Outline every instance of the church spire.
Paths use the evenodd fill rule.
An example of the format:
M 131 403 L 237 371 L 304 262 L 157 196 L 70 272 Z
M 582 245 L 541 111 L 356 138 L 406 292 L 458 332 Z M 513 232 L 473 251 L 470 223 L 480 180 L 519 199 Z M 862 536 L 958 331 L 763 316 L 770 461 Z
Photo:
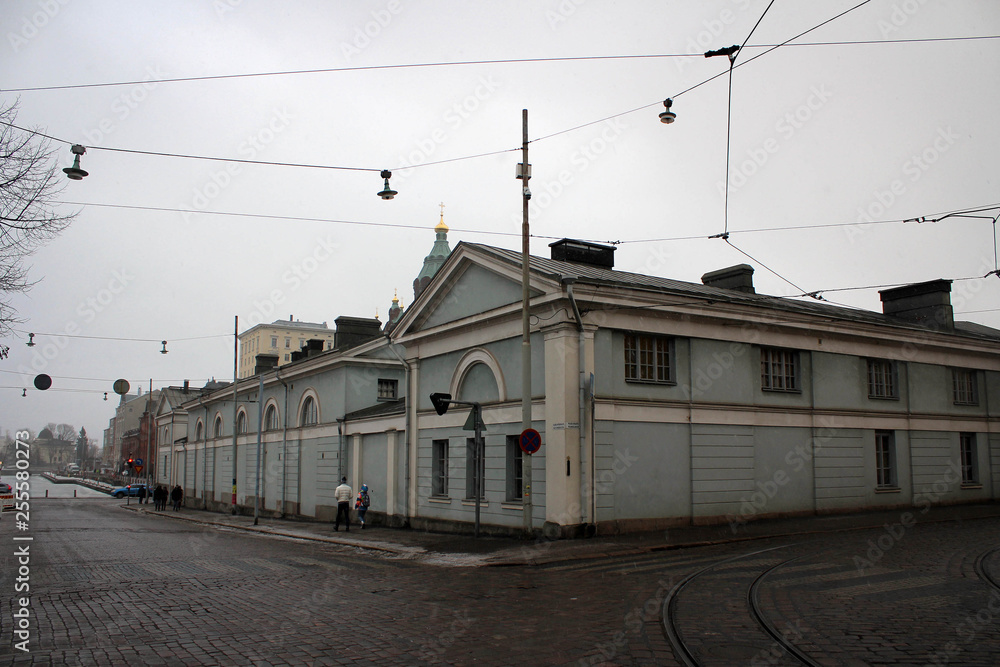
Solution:
M 447 240 L 448 228 L 443 219 L 444 204 L 440 203 L 441 213 L 440 221 L 435 228 L 436 238 L 429 254 L 425 257 L 423 267 L 413 283 L 414 295 L 414 301 L 419 297 L 450 254 L 451 250 Z

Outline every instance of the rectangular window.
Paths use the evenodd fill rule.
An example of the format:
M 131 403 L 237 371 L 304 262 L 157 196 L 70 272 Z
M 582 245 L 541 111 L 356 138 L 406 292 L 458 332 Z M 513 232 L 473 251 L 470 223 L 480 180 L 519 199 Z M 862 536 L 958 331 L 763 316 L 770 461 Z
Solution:
M 284 341 L 285 345 L 283 346 L 287 349 L 291 348 L 290 347 L 291 339 L 290 337 L 286 337 Z
M 276 348 L 278 343 L 277 342 L 278 340 L 276 336 L 272 336 L 271 339 L 271 346 L 272 348 Z
M 521 502 L 523 494 L 523 452 L 519 443 L 519 436 L 507 436 L 506 441 L 506 500 L 509 502 Z
M 960 433 L 960 450 L 961 462 L 962 484 L 979 484 L 978 457 L 976 437 L 976 433 Z
M 787 391 L 792 392 L 800 390 L 798 379 L 798 352 L 794 351 L 771 348 L 761 348 L 761 389 L 768 391 Z
M 432 496 L 444 497 L 448 497 L 448 460 L 449 442 L 446 438 L 442 440 L 434 440 L 432 443 L 432 471 L 431 492 Z
M 636 382 L 673 383 L 673 339 L 665 337 L 636 334 L 626 334 L 624 338 L 625 372 L 626 381 Z
M 896 488 L 897 484 L 895 447 L 893 431 L 876 431 L 875 435 L 876 453 L 876 483 L 878 488 Z
M 874 359 L 867 359 L 867 366 L 868 392 L 870 398 L 887 399 L 898 399 L 898 388 L 896 366 L 894 361 Z
M 466 499 L 475 499 L 477 481 L 479 477 L 476 470 L 478 465 L 482 469 L 476 455 L 475 438 L 468 438 L 466 445 Z M 480 499 L 485 499 L 484 488 L 479 488 L 479 493 Z
M 398 380 L 392 379 L 384 379 L 380 378 L 378 381 L 378 399 L 396 399 L 398 395 Z
M 978 385 L 976 371 L 967 369 L 953 369 L 953 389 L 954 403 L 964 405 L 978 405 Z
M 287 362 L 289 361 L 290 357 L 290 356 L 287 352 L 284 356 L 284 361 Z

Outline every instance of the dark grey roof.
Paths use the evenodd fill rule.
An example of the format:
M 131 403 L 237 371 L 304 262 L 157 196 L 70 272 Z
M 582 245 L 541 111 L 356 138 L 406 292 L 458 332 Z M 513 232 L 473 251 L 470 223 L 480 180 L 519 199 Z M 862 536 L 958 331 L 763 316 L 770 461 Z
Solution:
M 633 273 L 530 255 L 530 267 L 532 271 L 555 279 L 574 278 L 578 281 L 597 286 L 620 287 L 644 290 L 665 295 L 684 296 L 703 299 L 709 303 L 714 302 L 744 304 L 775 310 L 800 313 L 820 317 L 926 330 L 931 328 L 908 322 L 876 312 L 835 305 L 819 301 L 750 293 L 659 277 Z M 466 245 L 492 255 L 517 267 L 521 267 L 521 255 L 519 251 L 463 241 L 458 246 Z M 954 332 L 963 335 L 1000 340 L 1000 330 L 972 323 L 956 322 Z M 581 303 L 581 309 L 586 310 L 586 303 Z
M 397 414 L 405 414 L 405 397 L 390 401 L 384 401 L 374 405 L 346 414 L 344 418 L 345 421 L 376 417 L 387 416 Z

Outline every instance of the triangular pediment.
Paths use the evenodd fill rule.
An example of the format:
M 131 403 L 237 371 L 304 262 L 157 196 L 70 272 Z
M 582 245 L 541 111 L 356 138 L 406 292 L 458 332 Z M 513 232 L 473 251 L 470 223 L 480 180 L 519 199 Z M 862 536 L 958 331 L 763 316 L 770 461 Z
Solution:
M 522 279 L 520 267 L 484 253 L 472 246 L 460 244 L 424 293 L 408 310 L 394 334 L 405 338 L 407 334 L 428 330 L 522 303 Z M 546 292 L 546 286 L 538 282 L 538 276 L 531 275 L 530 298 L 536 298 Z

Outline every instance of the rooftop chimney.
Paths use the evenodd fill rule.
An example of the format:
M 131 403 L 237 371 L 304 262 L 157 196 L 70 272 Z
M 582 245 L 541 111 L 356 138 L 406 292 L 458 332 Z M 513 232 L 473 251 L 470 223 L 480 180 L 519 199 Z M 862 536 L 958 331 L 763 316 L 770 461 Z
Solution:
M 733 290 L 753 294 L 755 293 L 752 278 L 754 270 L 750 265 L 744 264 L 737 265 L 704 274 L 701 279 L 704 285 L 714 287 Z
M 932 281 L 879 291 L 884 314 L 904 321 L 929 327 L 935 329 L 954 329 L 954 314 L 950 300 L 951 280 L 940 279 Z
M 551 251 L 551 259 L 561 261 L 583 264 L 605 269 L 613 269 L 615 247 L 577 240 L 569 239 L 563 239 L 549 244 Z
M 335 335 L 334 348 L 338 350 L 349 348 L 381 336 L 382 323 L 376 318 L 363 318 L 340 316 L 335 319 L 336 331 Z
M 189 391 L 190 384 L 189 380 L 184 380 L 183 385 L 183 393 L 188 393 Z
M 254 374 L 258 375 L 278 367 L 279 355 L 263 354 L 258 354 L 255 358 L 255 367 Z

